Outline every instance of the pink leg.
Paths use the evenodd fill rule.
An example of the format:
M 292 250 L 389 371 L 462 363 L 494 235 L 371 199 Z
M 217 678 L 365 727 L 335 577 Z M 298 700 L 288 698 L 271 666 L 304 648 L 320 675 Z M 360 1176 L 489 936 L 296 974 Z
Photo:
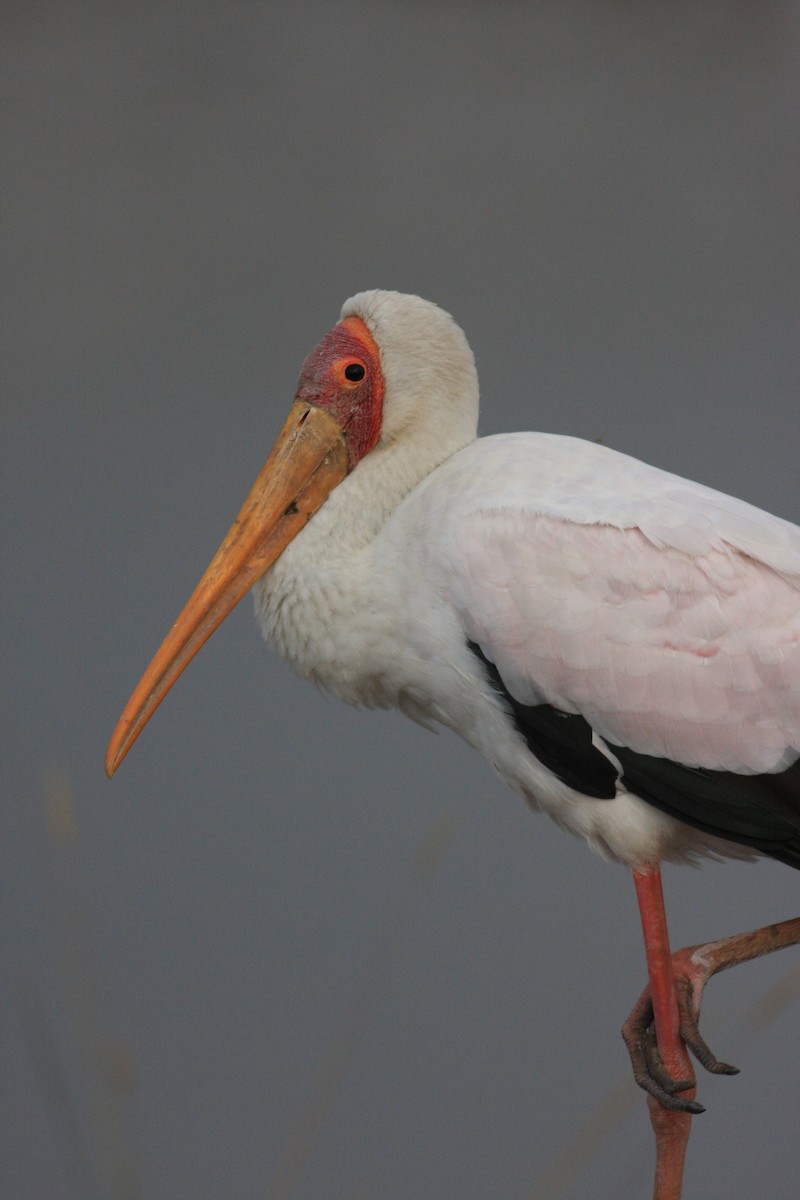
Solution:
M 680 1200 L 684 1162 L 692 1114 L 704 1111 L 695 1100 L 695 1077 L 686 1049 L 687 1045 L 704 1067 L 713 1073 L 736 1074 L 738 1069 L 716 1059 L 700 1034 L 698 1024 L 704 987 L 711 976 L 728 968 L 800 942 L 800 918 L 791 919 L 739 935 L 685 948 L 670 955 L 659 868 L 654 865 L 634 873 L 644 934 L 649 982 L 622 1030 L 630 1054 L 636 1080 L 647 1092 L 651 1120 L 656 1136 L 657 1155 L 654 1200 Z
M 679 1031 L 681 1039 L 707 1071 L 718 1074 L 737 1074 L 737 1069 L 717 1059 L 700 1034 L 698 1025 L 704 988 L 710 978 L 721 971 L 772 952 L 800 943 L 800 918 L 795 918 L 741 934 L 711 942 L 683 948 L 672 955 L 672 970 L 676 988 L 680 1016 Z M 663 1070 L 654 1051 L 654 1009 L 649 985 L 639 998 L 623 1028 L 623 1036 L 630 1055 L 636 1082 L 667 1107 L 684 1107 L 687 1102 L 674 1094 L 682 1090 L 681 1082 Z M 695 1104 L 689 1111 L 702 1111 L 701 1106 Z
M 700 1109 L 694 1104 L 695 1077 L 680 1031 L 681 1023 L 669 944 L 660 870 L 656 864 L 634 872 L 643 931 L 658 1055 L 663 1071 L 674 1083 L 673 1090 L 681 1092 L 679 1108 L 666 1107 L 651 1094 L 648 1099 L 651 1122 L 656 1136 L 656 1171 L 653 1200 L 680 1200 L 685 1156 L 691 1124 L 691 1113 Z

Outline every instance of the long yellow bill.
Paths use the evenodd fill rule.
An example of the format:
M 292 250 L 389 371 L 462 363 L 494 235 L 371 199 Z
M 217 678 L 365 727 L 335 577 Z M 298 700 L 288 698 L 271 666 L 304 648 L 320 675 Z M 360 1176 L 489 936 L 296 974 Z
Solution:
M 162 700 L 196 653 L 249 589 L 260 578 L 348 472 L 348 451 L 341 427 L 327 411 L 297 399 L 241 511 L 193 593 L 133 693 L 115 729 L 106 753 L 106 773 L 111 777 Z

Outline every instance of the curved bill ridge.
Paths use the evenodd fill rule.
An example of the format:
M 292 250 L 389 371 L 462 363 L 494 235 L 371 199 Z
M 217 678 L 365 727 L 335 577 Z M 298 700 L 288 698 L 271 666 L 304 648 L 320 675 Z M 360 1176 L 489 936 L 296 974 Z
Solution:
M 343 430 L 326 410 L 296 399 L 287 419 L 242 508 L 202 578 L 135 689 L 111 737 L 106 756 L 106 773 L 111 777 L 162 700 L 196 653 L 250 588 L 262 576 L 348 472 L 348 455 Z

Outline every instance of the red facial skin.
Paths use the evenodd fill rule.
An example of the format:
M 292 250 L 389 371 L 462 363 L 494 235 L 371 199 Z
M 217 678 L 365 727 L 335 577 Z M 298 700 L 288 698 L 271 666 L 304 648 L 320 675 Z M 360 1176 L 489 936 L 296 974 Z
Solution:
M 349 470 L 353 469 L 360 459 L 374 447 L 380 436 L 384 387 L 377 344 L 365 323 L 358 317 L 352 316 L 338 323 L 313 349 L 302 366 L 296 398 L 327 410 L 341 426 L 347 443 Z M 364 378 L 351 381 L 344 372 L 349 368 L 364 368 Z

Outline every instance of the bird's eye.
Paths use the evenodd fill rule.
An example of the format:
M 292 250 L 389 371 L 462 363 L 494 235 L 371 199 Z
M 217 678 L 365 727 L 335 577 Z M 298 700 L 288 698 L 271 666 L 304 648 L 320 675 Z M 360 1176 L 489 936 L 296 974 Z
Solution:
M 366 369 L 363 363 L 357 361 L 353 361 L 344 366 L 344 377 L 350 382 L 359 382 L 364 379 L 366 373 Z

